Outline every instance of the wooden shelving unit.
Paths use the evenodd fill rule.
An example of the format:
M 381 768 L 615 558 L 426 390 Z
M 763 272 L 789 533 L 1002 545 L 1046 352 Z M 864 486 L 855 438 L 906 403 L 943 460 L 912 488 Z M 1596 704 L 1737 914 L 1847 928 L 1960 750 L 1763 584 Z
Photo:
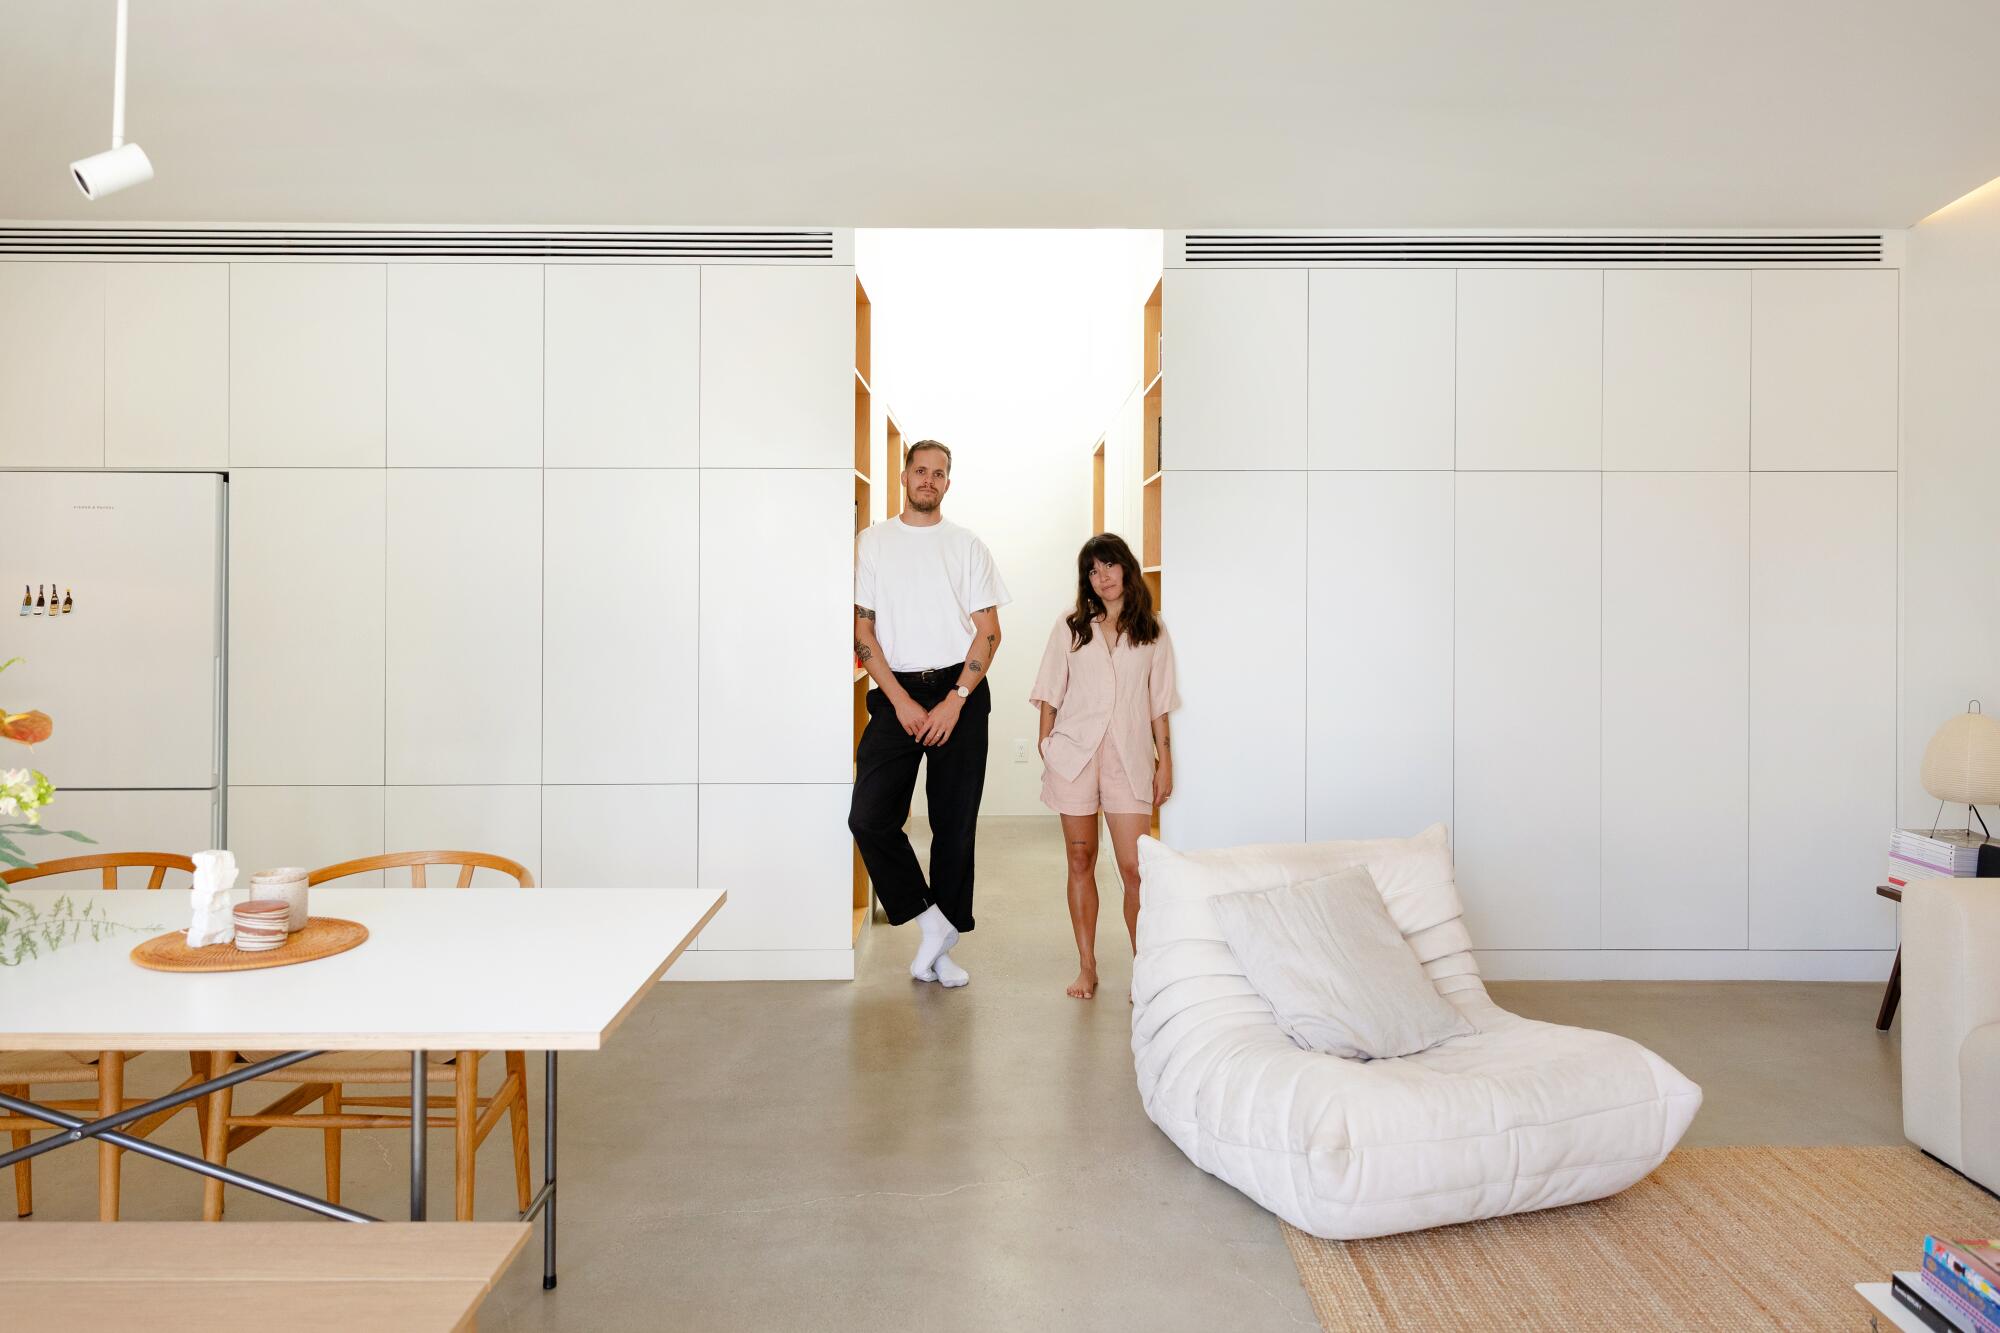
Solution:
M 1162 605 L 1162 552 L 1161 529 L 1163 477 L 1162 465 L 1163 385 L 1163 281 L 1155 285 L 1143 309 L 1143 396 L 1142 405 L 1140 562 L 1157 610 Z
M 873 522 L 871 485 L 873 404 L 869 378 L 871 370 L 872 308 L 865 288 L 857 277 L 855 285 L 855 404 L 854 408 L 855 462 L 854 530 L 857 534 Z M 857 846 L 853 850 L 852 889 L 852 938 L 856 943 L 868 917 L 871 895 L 870 881 Z M 867 721 L 866 696 L 870 681 L 866 672 L 855 662 L 853 685 L 853 740 L 857 748 Z
M 886 437 L 884 476 L 885 519 L 898 516 L 902 510 L 903 494 L 900 477 L 904 459 L 904 437 L 899 425 L 891 415 L 885 419 Z
M 1107 490 L 1106 461 L 1106 440 L 1100 436 L 1094 447 L 1092 458 L 1092 536 L 1105 531 Z

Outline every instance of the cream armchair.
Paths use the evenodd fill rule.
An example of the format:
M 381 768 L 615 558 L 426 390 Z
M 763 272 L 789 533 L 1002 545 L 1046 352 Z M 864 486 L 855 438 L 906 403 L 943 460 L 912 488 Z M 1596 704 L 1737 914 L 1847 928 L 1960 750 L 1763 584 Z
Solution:
M 2000 879 L 1940 879 L 1910 882 L 1902 902 L 1902 1085 L 1905 1135 L 1919 1147 L 1992 1190 L 2000 1190 Z

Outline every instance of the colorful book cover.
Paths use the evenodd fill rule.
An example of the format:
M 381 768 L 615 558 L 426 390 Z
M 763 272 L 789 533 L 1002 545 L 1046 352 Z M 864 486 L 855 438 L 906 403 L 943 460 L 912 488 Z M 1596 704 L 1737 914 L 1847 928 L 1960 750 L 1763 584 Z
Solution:
M 1996 1283 L 1993 1264 L 2000 1256 L 1994 1242 L 1988 1240 L 1946 1239 L 1927 1235 L 1925 1243 L 1926 1256 L 1934 1255 L 1956 1275 L 1993 1306 L 1993 1317 L 2000 1320 L 2000 1283 Z
M 1957 1322 L 1978 1333 L 2000 1333 L 2000 1323 L 1990 1305 L 1982 1301 L 1975 1289 L 1968 1287 L 1932 1255 L 1926 1254 L 1921 1276 L 1924 1290 L 1947 1304 L 1950 1310 L 1958 1316 Z
M 1944 1242 L 1950 1249 L 1963 1257 L 1969 1265 L 1979 1270 L 1996 1291 L 2000 1293 L 2000 1239 L 1951 1238 Z

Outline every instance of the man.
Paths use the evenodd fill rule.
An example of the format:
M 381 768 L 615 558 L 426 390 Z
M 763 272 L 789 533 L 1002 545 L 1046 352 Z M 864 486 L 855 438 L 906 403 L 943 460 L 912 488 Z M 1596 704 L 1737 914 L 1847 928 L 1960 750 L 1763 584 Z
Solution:
M 906 495 L 903 514 L 863 530 L 857 540 L 855 587 L 855 654 L 878 687 L 867 695 L 869 719 L 858 746 L 849 825 L 882 906 L 893 925 L 915 920 L 922 932 L 911 975 L 952 989 L 967 984 L 969 974 L 949 956 L 962 933 L 973 930 L 974 844 L 986 762 L 991 697 L 986 681 L 1001 638 L 997 610 L 1010 599 L 987 548 L 972 532 L 943 518 L 940 507 L 950 485 L 951 450 L 933 439 L 910 447 L 901 479 Z M 928 886 L 904 829 L 920 763 L 924 764 L 933 844 Z

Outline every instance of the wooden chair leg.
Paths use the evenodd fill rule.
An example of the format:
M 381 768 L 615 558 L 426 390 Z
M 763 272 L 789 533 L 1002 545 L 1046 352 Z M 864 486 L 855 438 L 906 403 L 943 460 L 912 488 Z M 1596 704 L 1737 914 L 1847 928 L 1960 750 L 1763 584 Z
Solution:
M 526 1211 L 532 1198 L 525 1054 L 521 1052 L 507 1052 L 505 1056 L 505 1072 L 516 1080 L 517 1091 L 509 1111 L 519 1211 Z
M 203 1097 L 195 1102 L 199 1143 L 205 1148 L 208 1136 L 209 1098 Z M 203 1053 L 190 1051 L 187 1055 L 191 1074 L 205 1081 L 208 1076 L 206 1070 L 206 1058 Z
M 227 1165 L 232 1089 L 226 1089 L 210 1094 L 208 1120 L 204 1151 L 205 1159 L 215 1166 Z M 203 1221 L 221 1221 L 224 1211 L 224 1186 L 220 1180 L 204 1179 Z M 229 1071 L 232 1052 L 212 1052 L 209 1056 L 209 1076 L 214 1079 Z
M 326 1200 L 337 1205 L 340 1201 L 342 1157 L 342 1132 L 338 1127 L 324 1130 L 324 1144 Z M 323 1098 L 323 1111 L 330 1116 L 340 1115 L 342 1111 L 342 1086 L 337 1083 L 329 1087 Z
M 27 1159 L 14 1164 L 14 1174 L 17 1199 L 17 1216 L 24 1218 L 32 1214 L 32 1163 Z M 29 1145 L 32 1135 L 28 1129 L 17 1129 L 11 1132 L 11 1147 L 18 1150 Z M 10 1096 L 27 1101 L 30 1090 L 22 1085 L 0 1089 Z
M 99 1142 L 99 1219 L 103 1222 L 116 1222 L 119 1217 L 121 1149 L 107 1143 Z M 120 1051 L 102 1052 L 98 1065 L 99 1100 L 98 1113 L 100 1117 L 110 1116 L 124 1109 L 123 1085 L 124 1053 Z
M 454 1134 L 456 1181 L 456 1217 L 460 1222 L 473 1220 L 478 1111 L 477 1092 L 479 1068 L 479 1052 L 460 1051 L 456 1063 Z

